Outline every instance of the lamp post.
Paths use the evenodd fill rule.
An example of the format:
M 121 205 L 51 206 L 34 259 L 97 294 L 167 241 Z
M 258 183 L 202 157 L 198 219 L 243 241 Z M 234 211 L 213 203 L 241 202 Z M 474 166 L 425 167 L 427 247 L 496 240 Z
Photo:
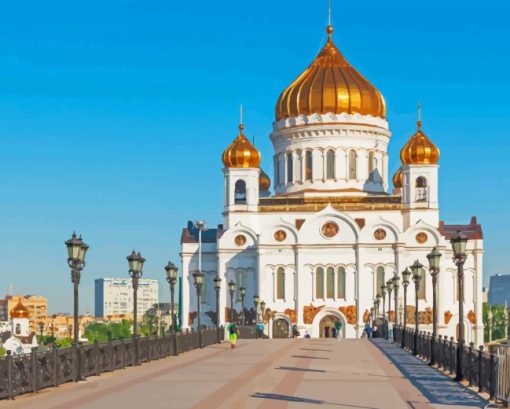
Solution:
M 458 231 L 456 236 L 450 240 L 453 252 L 453 262 L 457 265 L 459 302 L 459 309 L 458 313 L 459 319 L 459 330 L 457 344 L 457 352 L 456 375 L 455 380 L 460 381 L 463 377 L 462 368 L 464 340 L 464 315 L 463 311 L 464 295 L 464 285 L 463 281 L 464 277 L 464 264 L 467 258 L 466 249 L 468 239 L 464 234 Z
M 239 288 L 241 299 L 241 306 L 242 318 L 241 325 L 245 326 L 245 321 L 244 304 L 244 300 L 246 293 L 246 289 L 245 287 L 241 287 Z
M 39 322 L 39 326 L 41 341 L 40 341 L 42 344 L 42 340 L 44 328 L 44 324 L 41 320 L 41 322 Z
M 432 277 L 433 295 L 433 329 L 431 343 L 431 357 L 429 365 L 435 365 L 435 347 L 437 335 L 437 280 L 440 269 L 440 264 L 441 254 L 435 246 L 432 251 L 426 256 L 429 262 L 430 272 Z
M 129 268 L 129 274 L 132 280 L 133 296 L 133 336 L 135 355 L 135 361 L 134 365 L 139 365 L 139 356 L 137 326 L 137 295 L 139 280 L 143 273 L 142 271 L 145 260 L 141 255 L 140 252 L 137 253 L 133 250 L 131 254 L 127 257 Z
M 261 301 L 260 304 L 261 318 L 262 324 L 263 322 L 263 327 L 261 337 L 262 335 L 264 330 L 265 324 L 265 319 L 266 305 L 265 301 Z M 268 329 L 268 334 L 269 332 L 269 327 Z
M 74 306 L 73 322 L 74 326 L 74 339 L 73 343 L 77 356 L 77 373 L 76 380 L 82 379 L 80 371 L 81 365 L 81 356 L 78 350 L 79 340 L 79 325 L 78 321 L 79 307 L 78 290 L 81 276 L 81 272 L 85 266 L 85 256 L 89 246 L 82 240 L 81 235 L 78 239 L 76 235 L 73 231 L 72 237 L 65 242 L 67 249 L 68 257 L 67 261 L 71 271 L 71 280 L 73 284 Z
M 170 260 L 166 266 L 165 265 L 165 270 L 167 278 L 167 282 L 169 283 L 170 287 L 170 292 L 171 296 L 170 303 L 171 314 L 172 326 L 172 341 L 174 353 L 176 356 L 178 353 L 177 349 L 176 336 L 176 317 L 174 313 L 175 309 L 174 298 L 175 289 L 175 285 L 177 281 L 177 273 L 178 269 Z
M 219 302 L 219 296 L 221 288 L 221 279 L 218 275 L 213 281 L 214 281 L 214 286 L 216 294 L 216 319 L 217 339 L 217 343 L 220 343 L 221 340 L 220 335 L 220 327 L 219 323 L 220 319 Z
M 405 346 L 405 338 L 407 326 L 407 288 L 410 282 L 409 280 L 412 274 L 408 267 L 402 272 L 402 276 L 403 280 L 402 282 L 404 295 L 403 327 L 402 336 L 401 347 L 404 348 Z
M 378 293 L 376 296 L 377 305 L 377 309 L 376 314 L 378 318 L 380 314 L 380 310 L 381 298 L 381 294 Z
M 389 339 L 390 333 L 390 327 L 391 319 L 390 315 L 391 307 L 391 296 L 393 288 L 393 283 L 392 279 L 389 279 L 386 283 L 387 290 L 388 296 L 388 321 L 387 319 L 388 324 L 387 328 L 386 339 Z
M 505 338 L 510 339 L 510 307 L 509 309 L 506 301 L 505 303 L 504 310 L 505 330 L 504 332 Z
M 417 346 L 418 339 L 419 321 L 419 310 L 418 299 L 419 287 L 421 278 L 424 273 L 423 265 L 417 260 L 416 260 L 411 267 L 411 270 L 413 274 L 413 281 L 415 285 L 415 327 L 413 349 L 413 355 L 418 355 Z
M 491 306 L 489 303 L 488 308 L 487 322 L 488 330 L 488 342 L 490 343 L 492 342 L 492 338 L 493 320 L 493 315 Z
M 394 322 L 396 328 L 398 321 L 398 299 L 399 281 L 400 279 L 396 273 L 392 279 L 393 284 L 394 300 Z M 393 334 L 393 339 L 395 343 L 396 341 L 396 331 L 394 327 Z
M 382 301 L 382 308 L 383 330 L 383 337 L 386 338 L 387 328 L 386 320 L 385 299 L 387 287 L 386 286 L 384 282 L 380 287 L 381 291 Z
M 201 325 L 201 313 L 200 309 L 201 299 L 201 290 L 203 285 L 204 275 L 201 271 L 193 273 L 194 282 L 196 290 L 197 298 L 197 322 L 198 338 L 199 348 L 203 348 L 202 342 Z
M 228 289 L 230 296 L 230 307 L 231 305 L 230 312 L 230 322 L 233 323 L 234 321 L 234 297 L 236 285 L 234 281 L 232 279 L 228 284 Z

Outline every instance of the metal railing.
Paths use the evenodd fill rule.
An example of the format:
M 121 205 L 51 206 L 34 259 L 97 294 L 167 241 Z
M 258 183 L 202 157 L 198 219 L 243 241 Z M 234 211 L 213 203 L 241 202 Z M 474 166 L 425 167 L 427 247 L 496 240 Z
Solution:
M 463 347 L 462 373 L 469 386 L 477 388 L 478 392 L 488 392 L 492 401 L 497 395 L 498 387 L 498 359 L 495 353 L 490 353 L 485 351 L 483 346 L 476 348 L 472 342 L 468 345 Z M 418 331 L 416 348 L 418 357 L 430 361 L 432 344 L 434 346 L 435 358 L 437 369 L 451 375 L 456 374 L 457 354 L 456 356 L 457 344 L 452 337 L 443 336 L 439 335 L 435 343 L 432 343 L 432 336 L 430 332 Z M 397 344 L 402 345 L 402 336 L 404 336 L 404 348 L 410 352 L 414 352 L 414 329 L 407 328 L 404 334 L 402 326 L 395 326 L 394 328 Z
M 8 354 L 0 359 L 0 399 L 12 399 L 16 396 L 26 393 L 34 393 L 44 388 L 57 386 L 64 383 L 78 380 L 79 376 L 83 378 L 135 365 L 135 340 L 138 344 L 138 363 L 148 362 L 194 349 L 199 347 L 198 331 L 177 333 L 175 344 L 173 340 L 173 335 L 155 336 L 104 343 L 97 343 L 62 349 L 53 348 L 47 351 L 38 351 L 35 347 L 30 354 L 14 355 Z M 218 343 L 218 333 L 216 328 L 201 329 L 202 335 L 202 347 Z M 220 326 L 220 334 L 225 330 Z M 76 366 L 80 365 L 79 372 Z
M 496 398 L 508 404 L 510 403 L 510 344 L 498 346 L 497 354 L 498 368 L 498 372 L 496 394 Z

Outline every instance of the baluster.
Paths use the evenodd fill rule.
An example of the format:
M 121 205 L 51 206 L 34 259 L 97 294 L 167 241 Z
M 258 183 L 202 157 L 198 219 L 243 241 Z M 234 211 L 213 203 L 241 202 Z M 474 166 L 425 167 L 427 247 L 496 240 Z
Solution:
M 478 383 L 478 391 L 479 393 L 482 392 L 482 369 L 483 351 L 484 347 L 482 344 L 479 348 L 478 357 L 478 378 L 479 376 Z
M 454 350 L 453 343 L 454 337 L 451 337 L 450 340 L 450 361 L 450 374 L 453 374 L 453 369 L 455 366 L 454 359 L 455 353 L 454 355 Z
M 37 392 L 37 354 L 36 356 L 37 347 L 33 347 L 32 346 L 31 351 L 32 381 L 32 392 L 35 393 Z
M 474 343 L 472 342 L 469 343 L 468 352 L 468 386 L 471 387 L 473 386 L 473 370 L 472 366 L 473 362 L 472 363 L 473 355 L 473 349 Z
M 495 355 L 492 351 L 490 354 L 490 400 L 493 400 L 495 395 L 495 384 L 494 380 L 495 362 Z
M 12 374 L 12 358 L 11 351 L 7 349 L 7 383 L 8 395 L 8 399 L 13 399 L 13 395 Z
M 57 387 L 58 385 L 58 363 L 57 348 L 55 344 L 56 343 L 53 343 L 52 356 L 53 361 L 53 365 L 54 371 L 53 370 L 54 380 L 54 386 Z

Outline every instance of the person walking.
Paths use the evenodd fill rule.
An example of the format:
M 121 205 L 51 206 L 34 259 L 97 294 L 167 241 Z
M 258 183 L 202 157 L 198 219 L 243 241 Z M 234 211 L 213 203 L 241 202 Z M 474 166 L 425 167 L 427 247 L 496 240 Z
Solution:
M 367 339 L 370 339 L 372 334 L 372 327 L 368 324 L 366 324 L 364 331 L 366 334 Z
M 335 324 L 336 334 L 337 340 L 340 340 L 341 336 L 341 332 L 343 325 L 341 321 L 337 321 Z
M 229 323 L 228 327 L 227 328 L 229 335 L 229 340 L 231 344 L 231 349 L 237 348 L 236 347 L 236 345 L 238 337 L 238 329 L 235 323 Z

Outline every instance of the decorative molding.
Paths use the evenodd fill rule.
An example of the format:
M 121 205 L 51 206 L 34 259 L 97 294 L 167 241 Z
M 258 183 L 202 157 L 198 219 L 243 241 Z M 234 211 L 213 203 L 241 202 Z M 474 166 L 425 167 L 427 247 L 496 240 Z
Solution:
M 273 129 L 274 131 L 286 128 L 301 126 L 313 125 L 342 123 L 351 124 L 366 125 L 378 127 L 388 130 L 388 123 L 385 119 L 378 117 L 374 117 L 370 115 L 362 115 L 357 113 L 353 114 L 343 113 L 338 114 L 330 113 L 325 114 L 321 114 L 301 115 L 294 117 L 282 119 L 273 123 Z

